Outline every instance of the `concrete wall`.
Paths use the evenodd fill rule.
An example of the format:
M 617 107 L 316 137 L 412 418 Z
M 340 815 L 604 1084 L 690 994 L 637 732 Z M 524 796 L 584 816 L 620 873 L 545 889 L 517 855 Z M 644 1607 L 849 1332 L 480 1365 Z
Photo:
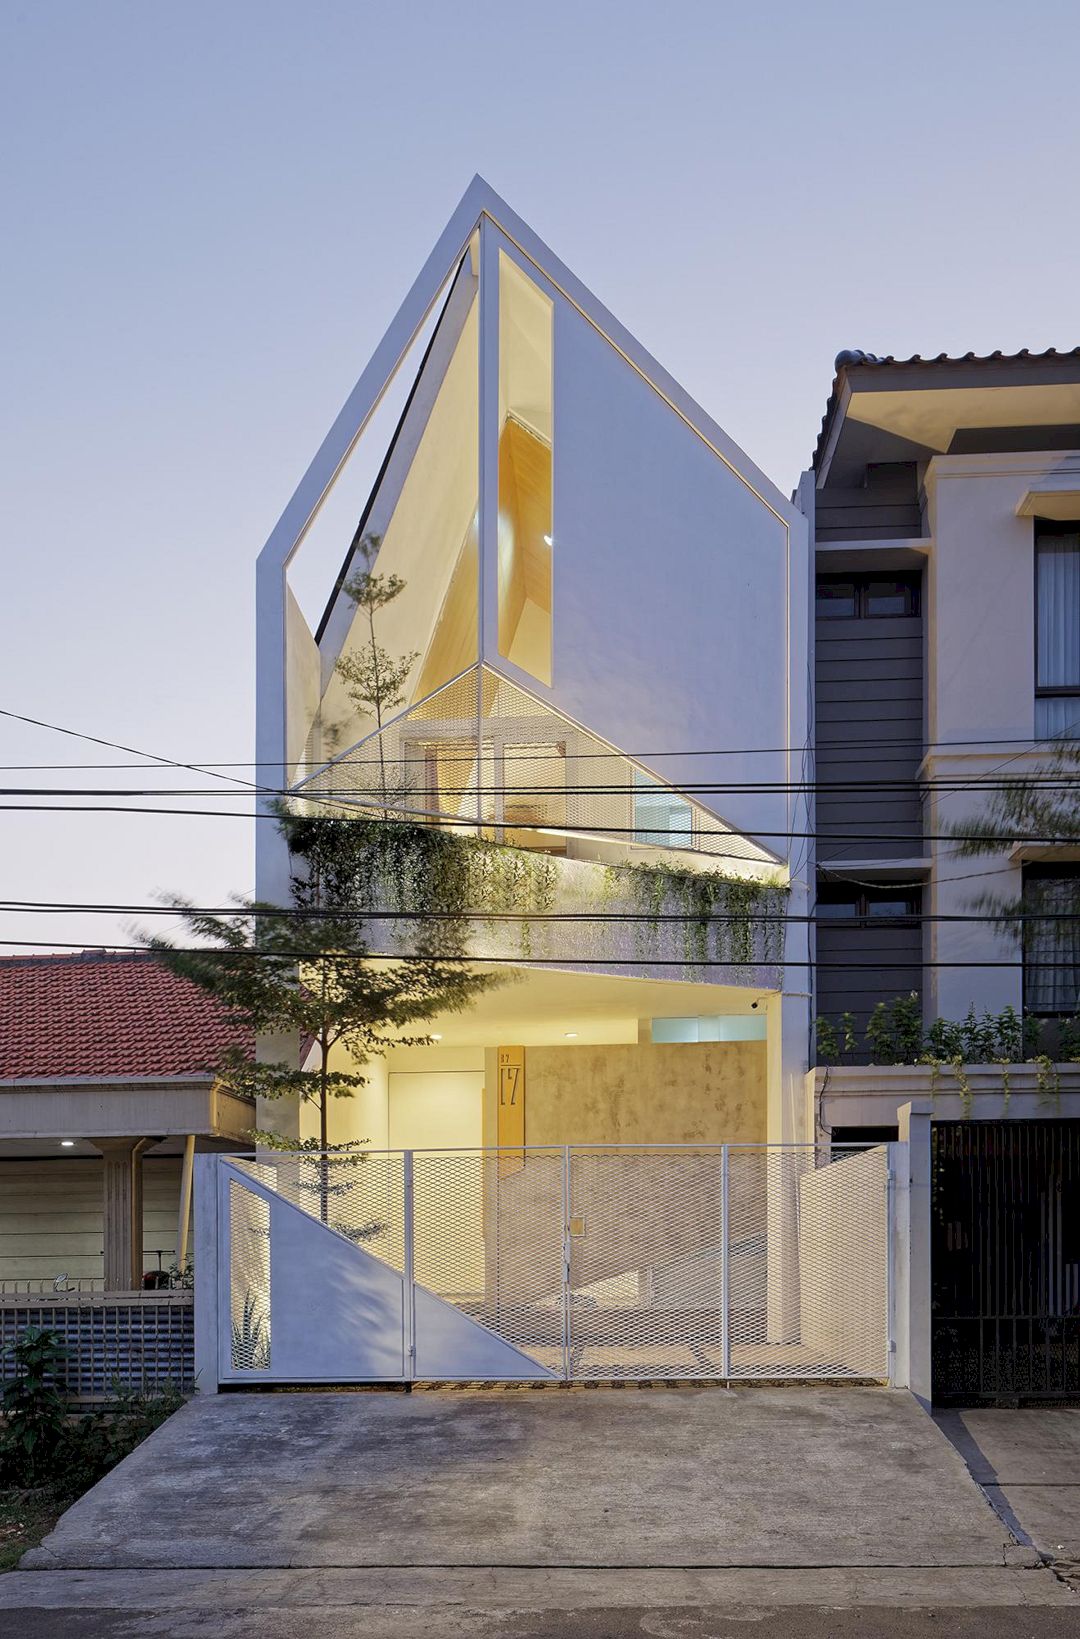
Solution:
M 72 1279 L 103 1278 L 102 1164 L 99 1159 L 0 1160 L 0 1281 L 50 1281 L 64 1272 Z M 157 1269 L 159 1251 L 161 1266 L 167 1269 L 175 1257 L 181 1162 L 177 1158 L 144 1158 L 144 1269 Z
M 762 1042 L 530 1047 L 526 1049 L 526 1143 L 533 1144 L 752 1142 L 766 1140 L 766 1044 Z M 489 1074 L 487 1088 L 488 1132 L 491 1127 L 495 1082 Z

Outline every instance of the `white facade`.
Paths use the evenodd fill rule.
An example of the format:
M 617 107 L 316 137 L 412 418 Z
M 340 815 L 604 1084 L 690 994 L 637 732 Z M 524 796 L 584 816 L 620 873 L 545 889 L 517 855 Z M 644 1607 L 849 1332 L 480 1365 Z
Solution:
M 805 922 L 806 814 L 794 787 L 807 745 L 806 655 L 809 572 L 805 519 L 480 178 L 468 191 L 265 547 L 258 565 L 258 754 L 267 782 L 338 813 L 393 812 L 555 860 L 557 910 L 622 906 L 620 868 L 657 864 L 775 888 L 795 917 L 767 953 L 683 964 L 681 937 L 665 926 L 649 951 L 625 922 L 575 945 L 572 931 L 541 930 L 525 951 L 489 929 L 468 948 L 520 970 L 543 1002 L 538 964 L 581 974 L 580 999 L 600 997 L 585 975 L 647 990 L 623 990 L 607 1039 L 626 1042 L 653 1017 L 766 1015 L 769 1137 L 799 1138 L 809 1016 Z M 340 668 L 368 639 L 361 612 L 329 581 L 321 620 L 304 614 L 290 586 L 320 508 L 341 520 L 334 560 L 353 572 L 362 537 L 379 538 L 376 574 L 400 576 L 405 590 L 379 617 L 378 643 L 407 669 L 399 703 L 379 722 L 358 706 Z M 258 833 L 257 896 L 282 902 L 287 892 L 288 859 L 274 826 L 263 822 Z M 334 504 L 358 463 L 373 479 L 352 514 Z M 488 1050 L 531 1019 L 485 1026 L 482 1000 L 474 1045 Z M 579 1036 L 553 1017 L 548 1042 Z

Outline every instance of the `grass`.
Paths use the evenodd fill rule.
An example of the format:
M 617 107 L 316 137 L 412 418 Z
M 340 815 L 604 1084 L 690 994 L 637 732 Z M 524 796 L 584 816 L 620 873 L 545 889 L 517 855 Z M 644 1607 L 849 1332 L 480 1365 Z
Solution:
M 23 1553 L 39 1544 L 71 1502 L 71 1497 L 61 1498 L 48 1486 L 30 1491 L 0 1490 L 0 1574 L 14 1570 Z

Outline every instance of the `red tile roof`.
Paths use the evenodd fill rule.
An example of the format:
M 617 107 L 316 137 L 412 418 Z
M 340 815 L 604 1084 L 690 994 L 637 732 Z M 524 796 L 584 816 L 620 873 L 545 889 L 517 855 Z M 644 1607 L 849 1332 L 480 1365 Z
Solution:
M 85 952 L 34 957 L 0 958 L 0 1079 L 176 1077 L 209 1071 L 227 1046 L 251 1046 L 251 1032 L 232 1021 L 219 1003 L 189 980 L 175 975 L 151 954 Z

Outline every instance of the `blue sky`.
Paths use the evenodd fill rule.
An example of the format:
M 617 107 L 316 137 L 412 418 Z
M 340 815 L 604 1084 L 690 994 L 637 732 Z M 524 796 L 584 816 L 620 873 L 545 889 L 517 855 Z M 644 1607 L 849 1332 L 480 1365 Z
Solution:
M 393 6 L 313 0 L 166 4 L 5 0 L 0 9 L 2 288 L 0 706 L 185 761 L 251 759 L 253 560 L 293 487 L 473 172 L 490 181 L 785 491 L 809 458 L 839 347 L 905 354 L 1078 344 L 1080 105 L 1075 93 L 1080 11 L 1059 3 L 755 4 L 589 0 L 524 8 L 478 0 Z M 252 887 L 251 828 L 239 819 L 7 812 L 6 895 L 24 900 L 137 904 L 174 889 L 208 904 Z M 4 915 L 3 937 L 59 942 L 124 939 L 127 916 Z M 123 761 L 123 757 L 0 719 L 0 762 Z M 9 784 L 146 785 L 145 770 L 11 771 Z

